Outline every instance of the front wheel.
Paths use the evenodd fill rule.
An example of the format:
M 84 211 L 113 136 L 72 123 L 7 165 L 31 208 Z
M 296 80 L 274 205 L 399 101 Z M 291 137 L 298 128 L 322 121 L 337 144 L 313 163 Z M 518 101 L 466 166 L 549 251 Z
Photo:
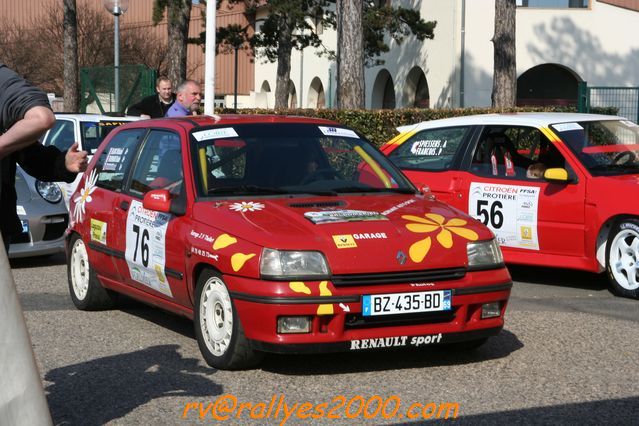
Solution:
M 89 262 L 85 243 L 78 235 L 74 235 L 70 242 L 69 256 L 67 260 L 67 267 L 69 290 L 72 301 L 77 308 L 81 310 L 101 310 L 113 307 L 115 300 L 115 295 L 103 288 L 98 279 Z
M 639 221 L 636 219 L 626 219 L 616 224 L 612 229 L 608 241 L 606 251 L 606 257 L 607 273 L 612 293 L 620 296 L 639 299 Z
M 247 368 L 257 365 L 262 358 L 262 354 L 253 350 L 245 336 L 243 329 L 233 303 L 226 286 L 220 275 L 208 270 L 200 275 L 196 290 L 196 299 L 194 321 L 196 336 L 201 353 L 210 366 L 220 369 L 238 369 Z

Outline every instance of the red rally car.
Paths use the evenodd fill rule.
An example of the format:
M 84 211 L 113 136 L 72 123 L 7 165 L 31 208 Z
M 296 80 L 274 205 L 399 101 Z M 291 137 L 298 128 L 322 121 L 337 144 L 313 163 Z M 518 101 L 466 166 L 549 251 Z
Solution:
M 204 358 L 212 367 L 230 369 L 255 366 L 263 352 L 300 353 L 330 351 L 356 351 L 377 348 L 417 347 L 448 343 L 480 344 L 501 330 L 512 282 L 493 234 L 481 223 L 417 190 L 391 162 L 354 131 L 327 120 L 276 116 L 207 116 L 138 121 L 115 129 L 100 146 L 71 201 L 72 220 L 67 238 L 69 288 L 72 300 L 79 310 L 103 309 L 112 306 L 118 292 L 194 320 L 196 336 Z
M 639 209 L 633 194 L 639 194 L 639 125 L 622 117 L 590 114 L 562 113 L 517 113 L 476 115 L 429 121 L 399 128 L 400 134 L 383 146 L 382 150 L 413 182 L 426 184 L 438 199 L 462 210 L 486 224 L 495 234 L 508 263 L 579 269 L 594 272 L 607 271 L 611 291 L 617 295 L 639 299 Z

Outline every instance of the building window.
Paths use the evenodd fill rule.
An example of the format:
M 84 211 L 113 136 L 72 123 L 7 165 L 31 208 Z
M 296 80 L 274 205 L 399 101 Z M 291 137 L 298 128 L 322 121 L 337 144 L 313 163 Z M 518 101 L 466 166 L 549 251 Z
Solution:
M 589 8 L 590 0 L 516 0 L 517 7 L 528 8 L 546 8 L 550 9 L 569 8 Z

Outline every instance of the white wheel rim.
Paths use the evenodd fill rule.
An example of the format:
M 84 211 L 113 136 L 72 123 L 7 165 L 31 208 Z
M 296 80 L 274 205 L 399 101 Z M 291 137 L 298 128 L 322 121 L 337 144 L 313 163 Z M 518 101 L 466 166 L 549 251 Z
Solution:
M 88 292 L 89 280 L 89 266 L 88 257 L 85 245 L 82 240 L 78 239 L 73 246 L 71 254 L 71 279 L 73 291 L 78 300 L 84 300 Z
M 615 237 L 611 243 L 610 254 L 610 269 L 615 280 L 621 287 L 627 290 L 635 290 L 639 288 L 638 269 L 637 261 L 639 258 L 639 234 L 635 231 L 631 229 L 622 229 Z
M 212 277 L 205 283 L 200 300 L 200 327 L 204 341 L 210 352 L 217 356 L 223 356 L 229 347 L 232 335 L 233 325 L 233 312 L 230 296 L 223 282 L 218 277 Z

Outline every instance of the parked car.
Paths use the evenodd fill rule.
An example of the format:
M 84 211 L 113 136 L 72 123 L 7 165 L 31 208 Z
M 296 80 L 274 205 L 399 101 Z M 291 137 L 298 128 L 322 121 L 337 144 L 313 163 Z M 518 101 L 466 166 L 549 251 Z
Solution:
M 494 232 L 501 246 L 507 263 L 579 269 L 594 272 L 607 270 L 611 291 L 620 296 L 639 298 L 638 258 L 639 254 L 639 204 L 633 201 L 639 194 L 639 126 L 623 117 L 565 113 L 518 113 L 478 115 L 430 121 L 399 128 L 400 134 L 382 147 L 382 151 L 414 182 L 427 185 L 439 200 L 450 204 L 483 222 Z
M 114 116 L 98 114 L 63 113 L 55 113 L 56 121 L 54 125 L 42 138 L 42 143 L 46 146 L 51 145 L 55 146 L 62 151 L 68 150 L 74 142 L 79 142 L 79 150 L 86 150 L 91 157 L 96 151 L 100 143 L 112 129 L 124 123 L 141 119 L 140 117 L 130 116 Z M 73 183 L 61 182 L 57 182 L 63 192 L 63 197 L 67 206 L 69 205 L 69 198 L 78 185 L 81 175 L 79 175 Z
M 13 235 L 8 254 L 9 258 L 16 258 L 54 254 L 63 252 L 65 247 L 64 234 L 69 222 L 69 216 L 67 208 L 62 199 L 62 192 L 57 184 L 39 181 L 28 174 L 18 166 L 16 172 L 15 188 L 17 195 L 17 212 L 22 224 L 22 234 Z
M 414 347 L 456 342 L 478 345 L 501 330 L 512 282 L 490 230 L 464 214 L 419 192 L 381 153 L 352 130 L 326 120 L 276 116 L 205 116 L 140 121 L 115 128 L 99 148 L 71 201 L 72 223 L 68 237 L 68 268 L 70 295 L 76 308 L 88 310 L 112 306 L 114 293 L 121 293 L 193 319 L 199 347 L 207 363 L 217 368 L 240 368 L 256 364 L 263 352 L 357 351 L 375 348 Z

